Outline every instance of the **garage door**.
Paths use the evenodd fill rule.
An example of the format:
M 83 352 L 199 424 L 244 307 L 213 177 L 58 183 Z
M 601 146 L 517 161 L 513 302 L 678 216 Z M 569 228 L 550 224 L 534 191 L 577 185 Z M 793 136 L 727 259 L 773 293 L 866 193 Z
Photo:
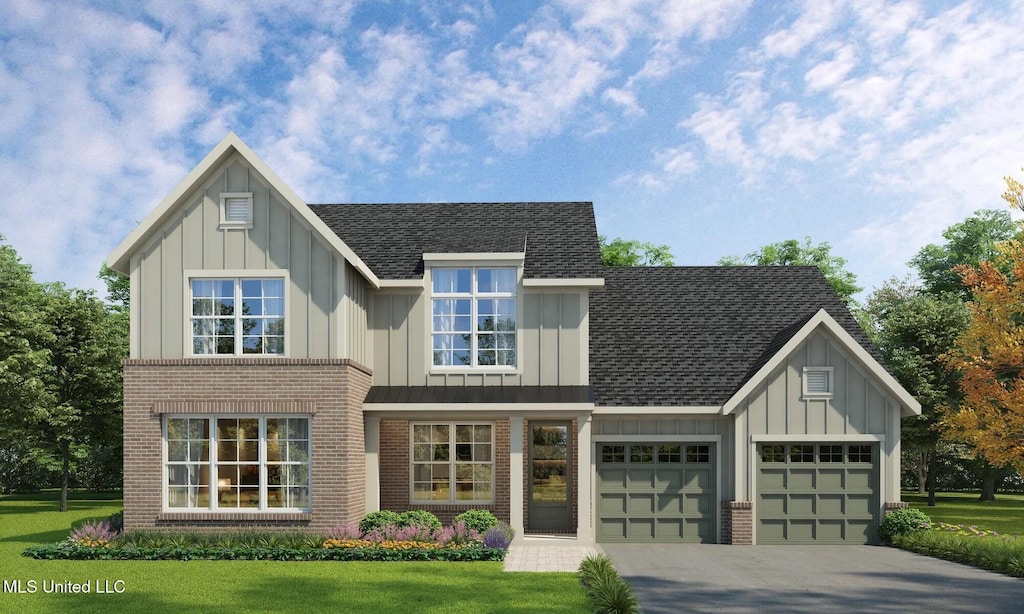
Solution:
M 758 520 L 756 541 L 761 544 L 798 543 L 839 543 L 862 544 L 876 542 L 878 506 L 878 450 L 875 444 L 812 443 L 784 444 L 759 445 L 757 516 Z
M 714 443 L 658 443 L 598 443 L 598 501 L 597 537 L 599 541 L 678 542 L 716 542 Z

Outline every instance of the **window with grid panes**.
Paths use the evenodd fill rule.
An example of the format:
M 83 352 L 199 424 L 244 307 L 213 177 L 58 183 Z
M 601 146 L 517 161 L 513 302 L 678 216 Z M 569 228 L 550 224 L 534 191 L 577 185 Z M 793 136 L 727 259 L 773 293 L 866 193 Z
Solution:
M 310 506 L 311 472 L 310 457 L 310 421 L 308 417 L 187 416 L 165 418 L 166 465 L 165 507 L 170 509 L 211 510 L 308 510 Z
M 493 500 L 494 465 L 493 458 L 493 424 L 430 423 L 411 425 L 412 453 L 412 489 L 411 500 L 415 503 L 487 503 Z
M 243 354 L 284 355 L 285 287 L 283 279 L 260 279 L 228 278 L 224 279 L 192 279 L 190 283 L 192 355 L 238 355 Z
M 517 363 L 517 268 L 496 268 L 470 267 L 466 268 L 435 268 L 431 270 L 432 287 L 431 308 L 432 362 L 434 366 L 451 367 L 515 367 Z

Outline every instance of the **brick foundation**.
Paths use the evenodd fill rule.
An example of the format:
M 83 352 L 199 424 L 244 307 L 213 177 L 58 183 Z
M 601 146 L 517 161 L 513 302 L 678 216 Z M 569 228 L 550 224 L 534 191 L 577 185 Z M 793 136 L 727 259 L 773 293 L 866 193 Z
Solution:
M 495 464 L 494 502 L 488 505 L 472 504 L 411 504 L 410 422 L 406 420 L 392 420 L 382 419 L 380 425 L 379 469 L 380 473 L 380 509 L 401 512 L 413 509 L 425 509 L 436 515 L 443 524 L 451 524 L 455 516 L 470 509 L 488 509 L 500 520 L 508 522 L 510 518 L 510 503 L 509 498 L 510 484 L 509 463 L 510 457 L 509 420 L 494 420 L 495 447 L 493 452 Z M 436 422 L 449 422 L 444 419 L 437 419 Z
M 124 362 L 124 500 L 126 529 L 151 528 L 194 530 L 255 527 L 326 529 L 342 522 L 358 520 L 365 512 L 365 465 L 362 405 L 371 384 L 371 371 L 351 361 L 339 359 L 221 358 L 214 359 L 128 360 Z M 312 476 L 311 511 L 307 513 L 163 512 L 162 453 L 162 419 L 173 414 L 226 415 L 302 414 L 312 417 Z
M 723 544 L 742 545 L 753 545 L 753 526 L 752 503 L 745 501 L 722 501 L 721 506 L 721 535 Z
M 901 501 L 894 502 L 884 502 L 884 514 L 887 515 L 893 511 L 900 509 L 905 509 L 909 507 L 909 503 Z

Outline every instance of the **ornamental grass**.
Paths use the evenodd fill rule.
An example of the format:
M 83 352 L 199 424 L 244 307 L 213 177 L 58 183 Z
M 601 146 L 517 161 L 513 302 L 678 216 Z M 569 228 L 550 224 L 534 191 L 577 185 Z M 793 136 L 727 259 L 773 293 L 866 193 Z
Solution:
M 1024 538 L 1014 535 L 1007 535 L 972 525 L 960 525 L 940 522 L 932 524 L 927 530 L 897 536 L 892 539 L 893 546 L 910 551 L 929 556 L 1006 574 L 1015 577 L 1024 577 Z

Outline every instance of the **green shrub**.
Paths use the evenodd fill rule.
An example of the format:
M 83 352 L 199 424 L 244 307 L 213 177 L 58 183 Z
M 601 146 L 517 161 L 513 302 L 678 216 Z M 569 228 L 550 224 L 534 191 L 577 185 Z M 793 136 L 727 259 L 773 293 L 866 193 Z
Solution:
M 433 530 L 439 530 L 443 527 L 436 515 L 426 510 L 410 510 L 401 514 L 401 526 L 409 527 L 413 526 L 418 527 L 424 527 Z
M 580 582 L 586 590 L 592 585 L 597 577 L 601 575 L 612 574 L 616 573 L 609 558 L 605 555 L 589 555 L 581 561 L 578 571 Z
M 928 529 L 931 523 L 931 519 L 919 509 L 913 508 L 896 509 L 886 515 L 879 527 L 879 537 L 886 542 L 891 542 L 895 537 L 910 534 Z
M 634 614 L 639 612 L 639 603 L 630 585 L 623 579 L 619 575 L 612 565 L 610 559 L 605 555 L 590 555 L 581 562 L 579 569 L 579 579 L 590 601 L 592 611 L 598 614 Z
M 455 516 L 454 521 L 464 523 L 466 528 L 474 530 L 483 535 L 491 528 L 497 526 L 498 520 L 489 510 L 481 509 L 472 509 Z
M 371 512 L 364 516 L 359 523 L 359 529 L 364 534 L 375 530 L 379 530 L 389 526 L 401 526 L 403 521 L 402 515 L 393 511 L 385 510 Z
M 110 527 L 115 533 L 119 533 L 123 532 L 123 527 L 124 511 L 122 510 L 112 514 L 108 517 L 107 522 Z

